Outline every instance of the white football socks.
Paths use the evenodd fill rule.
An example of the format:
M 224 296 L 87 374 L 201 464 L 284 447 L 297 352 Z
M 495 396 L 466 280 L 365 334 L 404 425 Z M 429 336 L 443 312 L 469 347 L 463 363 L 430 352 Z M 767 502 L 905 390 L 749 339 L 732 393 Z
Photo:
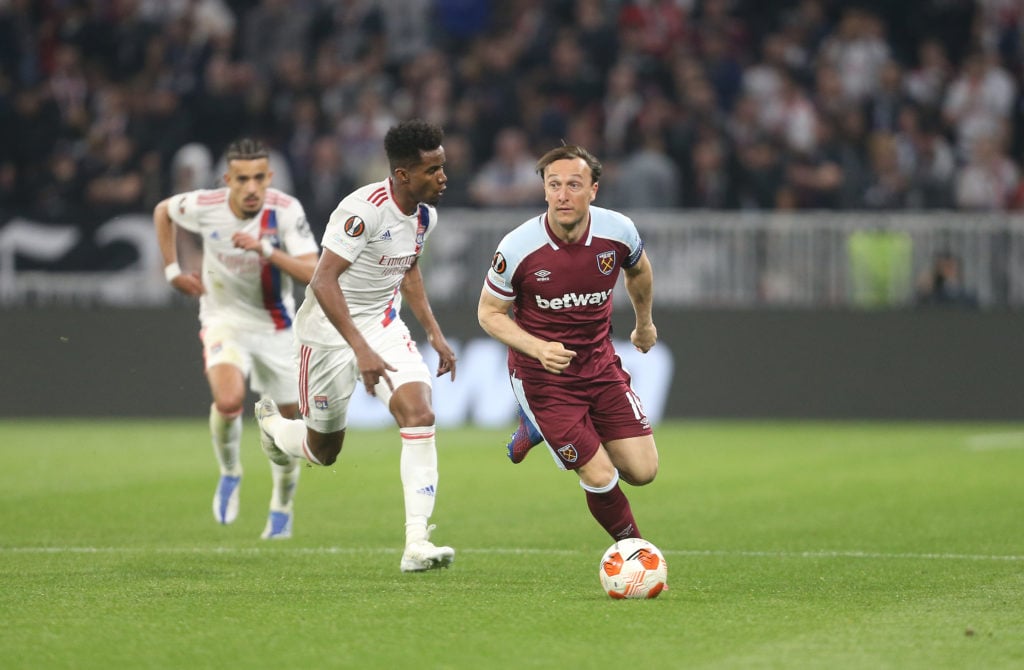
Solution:
M 437 458 L 434 426 L 400 428 L 402 446 L 400 469 L 404 495 L 406 518 L 406 544 L 428 539 L 427 523 L 433 511 L 438 481 Z
M 242 428 L 241 411 L 229 416 L 221 414 L 217 409 L 215 405 L 211 404 L 209 422 L 213 448 L 222 475 L 237 476 L 242 476 L 242 468 L 240 456 L 240 448 Z
M 292 504 L 301 471 L 300 463 L 297 459 L 289 465 L 281 465 L 271 462 L 270 463 L 273 484 L 270 505 L 270 511 L 291 512 Z
M 323 465 L 309 449 L 306 443 L 307 430 L 304 422 L 300 419 L 296 420 L 286 419 L 276 414 L 263 420 L 263 428 L 267 430 L 273 439 L 276 446 L 282 451 L 295 458 L 302 459 L 316 465 Z

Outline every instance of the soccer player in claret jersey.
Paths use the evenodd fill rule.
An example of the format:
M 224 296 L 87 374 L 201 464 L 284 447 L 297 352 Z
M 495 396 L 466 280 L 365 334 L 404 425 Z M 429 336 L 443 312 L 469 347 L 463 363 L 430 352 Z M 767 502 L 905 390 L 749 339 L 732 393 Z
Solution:
M 199 315 L 206 374 L 213 399 L 209 416 L 213 447 L 222 473 L 213 498 L 213 515 L 220 524 L 232 524 L 238 515 L 242 467 L 240 457 L 243 405 L 246 394 L 246 377 L 254 391 L 276 400 L 284 414 L 298 416 L 297 370 L 295 364 L 292 325 L 294 306 L 292 278 L 305 283 L 311 279 L 319 251 L 308 225 L 303 208 L 297 199 L 270 187 L 272 177 L 267 149 L 259 142 L 248 138 L 231 143 L 226 154 L 225 188 L 180 193 L 160 202 L 154 210 L 154 223 L 168 281 L 178 292 L 199 298 Z M 271 465 L 273 484 L 269 516 L 262 537 L 266 539 L 288 539 L 292 529 L 292 498 L 299 475 L 297 460 Z M 201 236 L 203 252 L 202 272 L 183 272 L 177 261 L 177 226 Z
M 399 567 L 405 573 L 446 567 L 455 559 L 452 547 L 434 545 L 429 538 L 438 480 L 434 417 L 431 401 L 432 377 L 399 313 L 404 299 L 439 356 L 437 377 L 449 373 L 455 378 L 456 358 L 430 308 L 418 260 L 437 222 L 436 208 L 447 183 L 441 128 L 420 120 L 410 120 L 388 129 L 384 143 L 391 173 L 388 178 L 359 188 L 343 199 L 331 216 L 322 241 L 323 251 L 295 323 L 299 349 L 301 421 L 283 419 L 269 400 L 260 401 L 256 408 L 264 449 L 272 462 L 297 456 L 315 465 L 329 466 L 335 462 L 343 446 L 349 401 L 358 383 L 387 406 L 398 424 L 401 441 L 400 471 L 406 513 L 405 548 Z
M 653 272 L 634 222 L 620 213 L 591 205 L 598 192 L 602 164 L 582 146 L 561 146 L 545 154 L 537 164 L 548 206 L 546 213 L 526 221 L 502 239 L 488 271 L 478 307 L 479 324 L 490 335 L 509 347 L 508 365 L 512 388 L 520 406 L 521 426 L 507 447 L 514 463 L 522 460 L 530 448 L 544 440 L 559 467 L 576 471 L 592 515 L 614 540 L 641 536 L 628 501 L 619 484 L 619 477 L 631 485 L 644 485 L 656 478 L 658 456 L 651 425 L 611 342 L 612 294 L 621 271 L 637 319 L 629 340 L 637 350 L 646 353 L 654 346 L 658 335 L 652 319 Z

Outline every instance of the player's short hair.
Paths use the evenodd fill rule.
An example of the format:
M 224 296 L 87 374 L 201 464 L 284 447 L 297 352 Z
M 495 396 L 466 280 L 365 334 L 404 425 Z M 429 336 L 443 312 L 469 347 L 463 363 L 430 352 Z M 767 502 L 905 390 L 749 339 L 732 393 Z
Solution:
M 234 160 L 255 160 L 263 158 L 269 158 L 269 153 L 266 147 L 258 140 L 251 138 L 240 138 L 230 144 L 225 154 L 225 159 L 228 164 Z
M 412 119 L 400 123 L 389 129 L 384 139 L 384 147 L 391 169 L 413 167 L 421 162 L 421 151 L 433 151 L 441 146 L 444 134 L 442 129 L 435 124 L 419 119 Z
M 549 151 L 540 158 L 536 165 L 536 172 L 544 179 L 546 167 L 555 161 L 569 159 L 582 159 L 591 169 L 593 183 L 598 183 L 602 173 L 602 163 L 584 147 L 577 145 L 562 145 Z

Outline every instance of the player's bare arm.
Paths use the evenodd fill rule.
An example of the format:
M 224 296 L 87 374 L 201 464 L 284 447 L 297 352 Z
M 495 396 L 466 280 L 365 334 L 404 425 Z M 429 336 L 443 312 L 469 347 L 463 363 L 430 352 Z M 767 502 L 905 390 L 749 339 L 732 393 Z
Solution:
M 400 289 L 405 303 L 409 306 L 415 317 L 425 331 L 428 341 L 438 354 L 439 360 L 436 376 L 439 377 L 450 372 L 452 382 L 456 376 L 456 356 L 446 340 L 437 321 L 432 312 L 424 285 L 422 274 L 416 260 L 404 276 Z
M 636 325 L 630 336 L 631 343 L 639 352 L 646 353 L 655 345 L 657 339 L 657 330 L 653 322 L 652 312 L 653 296 L 653 272 L 651 264 L 644 251 L 638 263 L 632 267 L 624 270 L 624 283 L 636 316 Z
M 305 254 L 297 256 L 293 256 L 276 247 L 268 247 L 271 251 L 270 256 L 266 255 L 266 250 L 261 239 L 250 234 L 239 231 L 233 234 L 232 239 L 234 245 L 238 248 L 257 253 L 265 257 L 268 261 L 300 282 L 307 284 L 311 281 L 319 257 L 315 254 Z
M 374 388 L 382 377 L 393 391 L 394 387 L 386 371 L 395 371 L 394 367 L 389 364 L 374 350 L 370 347 L 353 320 L 347 302 L 338 282 L 339 276 L 351 266 L 351 262 L 334 253 L 328 249 L 324 249 L 309 284 L 318 302 L 328 319 L 352 348 L 357 360 L 361 378 L 368 393 L 375 395 Z
M 162 255 L 167 278 L 170 285 L 183 294 L 197 297 L 205 292 L 201 277 L 198 272 L 183 273 L 177 264 L 176 225 L 170 217 L 168 210 L 169 199 L 164 199 L 154 209 L 153 218 L 157 239 Z
M 512 302 L 499 299 L 484 288 L 478 305 L 478 320 L 485 333 L 506 345 L 538 360 L 548 372 L 559 374 L 566 369 L 577 353 L 565 348 L 560 342 L 546 341 L 531 335 L 517 325 L 507 314 Z

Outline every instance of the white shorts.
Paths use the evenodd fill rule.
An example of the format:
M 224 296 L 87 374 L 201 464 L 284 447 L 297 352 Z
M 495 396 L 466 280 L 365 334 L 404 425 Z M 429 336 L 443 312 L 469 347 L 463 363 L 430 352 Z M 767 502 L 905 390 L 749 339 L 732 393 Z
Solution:
M 334 433 L 347 427 L 347 412 L 350 399 L 357 386 L 362 386 L 355 355 L 350 347 L 318 348 L 298 343 L 300 412 L 307 426 L 320 433 Z M 405 383 L 422 382 L 432 386 L 432 377 L 405 323 L 398 318 L 386 327 L 376 324 L 360 328 L 370 347 L 397 370 L 387 372 L 395 390 Z M 375 388 L 376 397 L 388 408 L 392 392 L 383 378 Z
M 295 365 L 294 352 L 294 336 L 291 329 L 280 330 L 272 333 L 254 333 L 234 328 L 230 324 L 216 323 L 203 327 L 200 332 L 203 349 L 204 362 L 206 370 L 217 364 L 229 364 L 238 368 L 249 381 L 251 389 L 255 392 L 269 397 L 279 404 L 295 404 L 298 400 L 298 372 Z

